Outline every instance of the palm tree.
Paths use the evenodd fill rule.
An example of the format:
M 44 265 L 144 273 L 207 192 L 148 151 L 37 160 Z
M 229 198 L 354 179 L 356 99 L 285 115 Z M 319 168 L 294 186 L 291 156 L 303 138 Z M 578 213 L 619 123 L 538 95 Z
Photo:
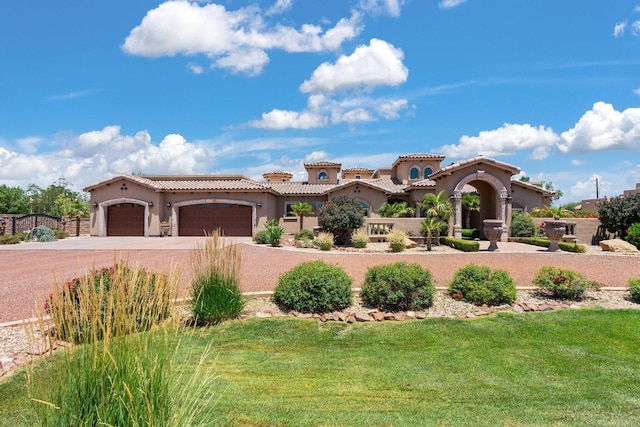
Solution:
M 470 228 L 471 212 L 474 211 L 480 211 L 480 195 L 473 193 L 465 193 L 462 197 L 461 201 L 462 205 L 467 211 L 465 223 L 465 228 L 468 229 Z
M 307 215 L 312 213 L 312 211 L 311 207 L 308 203 L 304 202 L 296 202 L 295 204 L 291 205 L 290 209 L 292 213 L 300 218 L 300 230 L 304 229 L 303 228 L 303 218 L 305 214 Z
M 435 218 L 441 223 L 446 223 L 454 211 L 450 202 L 446 197 L 444 190 L 441 190 L 437 195 L 432 193 L 426 194 L 423 201 L 419 203 L 420 208 L 423 210 L 427 218 Z M 435 230 L 437 242 L 439 242 L 440 233 L 439 229 Z
M 427 238 L 426 240 L 427 246 L 427 250 L 430 251 L 432 250 L 432 236 L 434 232 L 438 232 L 442 222 L 438 219 L 434 217 L 426 217 L 422 222 L 422 230 L 424 235 L 425 233 Z
M 415 214 L 415 210 L 409 206 L 407 202 L 395 202 L 391 204 L 385 201 L 380 207 L 377 212 L 381 217 L 397 218 L 404 217 L 410 217 Z

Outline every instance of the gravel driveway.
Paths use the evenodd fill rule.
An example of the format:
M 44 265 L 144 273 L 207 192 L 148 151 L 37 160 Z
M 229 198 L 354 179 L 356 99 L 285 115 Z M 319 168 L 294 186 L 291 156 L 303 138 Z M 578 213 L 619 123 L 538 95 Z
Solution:
M 507 270 L 520 287 L 531 286 L 531 280 L 537 270 L 546 265 L 553 265 L 578 271 L 608 287 L 624 287 L 630 277 L 640 277 L 640 255 L 575 254 L 562 252 L 550 253 L 538 247 L 513 243 L 500 243 L 500 252 L 483 251 L 489 242 L 481 242 L 481 252 L 468 253 L 446 250 L 437 250 L 430 253 L 423 249 L 398 254 L 386 253 L 355 253 L 336 251 L 298 250 L 253 245 L 245 239 L 238 244 L 243 259 L 241 285 L 243 291 L 268 291 L 274 289 L 279 275 L 301 262 L 319 260 L 340 265 L 352 276 L 354 287 L 361 287 L 366 269 L 370 266 L 401 261 L 418 263 L 432 271 L 436 286 L 446 286 L 457 269 L 471 263 Z M 173 267 L 182 271 L 182 289 L 189 282 L 189 253 L 201 238 L 184 239 L 178 238 L 155 238 L 122 240 L 96 237 L 50 243 L 33 243 L 0 248 L 0 324 L 33 316 L 35 307 L 41 307 L 55 280 L 62 283 L 91 269 L 112 265 L 115 261 L 126 260 L 132 265 L 137 265 L 157 271 L 167 271 Z

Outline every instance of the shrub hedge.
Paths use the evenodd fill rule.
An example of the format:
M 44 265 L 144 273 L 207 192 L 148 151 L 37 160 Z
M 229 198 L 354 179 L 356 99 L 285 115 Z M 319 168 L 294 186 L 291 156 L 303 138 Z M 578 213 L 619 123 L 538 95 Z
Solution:
M 273 295 L 273 301 L 286 310 L 295 310 L 299 312 L 324 313 L 344 309 L 352 303 L 352 280 L 342 268 L 319 261 L 298 264 L 287 272 L 280 276 Z
M 440 243 L 465 252 L 479 252 L 479 242 L 453 238 L 446 236 L 442 236 L 440 239 Z
M 524 238 L 512 238 L 512 241 L 543 247 L 549 247 L 550 243 L 548 239 L 543 238 L 531 237 L 526 237 Z M 564 251 L 578 253 L 586 253 L 586 247 L 582 244 L 563 242 L 558 242 L 560 249 Z
M 516 286 L 509 273 L 503 270 L 492 270 L 487 266 L 481 266 L 470 264 L 456 271 L 453 281 L 449 285 L 448 290 L 450 295 L 454 298 L 461 299 L 470 303 L 481 305 L 485 304 L 489 305 L 510 304 L 514 302 L 516 298 Z
M 253 238 L 253 241 L 258 244 L 268 244 L 269 242 L 269 232 L 266 230 L 257 231 Z
M 396 312 L 410 310 L 421 310 L 432 306 L 435 289 L 433 285 L 431 272 L 417 264 L 407 264 L 403 262 L 372 267 L 367 270 L 361 292 L 361 296 L 365 305 L 387 311 Z
M 628 280 L 629 291 L 631 295 L 631 299 L 633 302 L 640 303 L 640 278 L 633 278 Z

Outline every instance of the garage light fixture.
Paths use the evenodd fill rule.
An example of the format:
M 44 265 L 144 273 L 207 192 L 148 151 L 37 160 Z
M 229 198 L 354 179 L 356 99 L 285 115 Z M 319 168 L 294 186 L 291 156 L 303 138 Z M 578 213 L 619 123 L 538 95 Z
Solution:
M 167 202 L 166 205 L 167 208 L 171 208 L 172 205 L 171 202 Z
M 98 203 L 96 202 L 94 202 L 93 205 L 94 208 L 97 208 L 98 207 Z
M 153 202 L 151 201 L 149 201 L 148 204 L 149 207 L 153 207 Z
M 258 202 L 257 205 L 258 208 L 261 208 L 262 205 L 261 202 Z

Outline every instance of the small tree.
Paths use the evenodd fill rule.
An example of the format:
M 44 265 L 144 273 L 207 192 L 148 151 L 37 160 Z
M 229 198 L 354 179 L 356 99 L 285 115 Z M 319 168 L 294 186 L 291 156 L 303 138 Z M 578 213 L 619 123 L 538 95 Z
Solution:
M 628 231 L 632 224 L 640 222 L 640 195 L 634 195 L 629 197 L 612 199 L 601 204 L 598 209 L 599 218 L 602 225 L 608 232 L 613 233 L 622 238 L 626 237 Z
M 471 212 L 475 211 L 478 212 L 480 211 L 480 195 L 473 193 L 465 193 L 461 200 L 462 206 L 467 210 L 467 214 L 465 224 L 465 228 L 470 229 Z
M 318 224 L 326 231 L 333 234 L 336 245 L 346 245 L 350 243 L 352 233 L 364 225 L 364 210 L 356 201 L 345 196 L 340 196 L 332 199 L 324 205 L 318 214 Z
M 303 228 L 303 221 L 304 215 L 308 215 L 312 213 L 311 207 L 308 203 L 304 202 L 298 202 L 290 206 L 291 211 L 294 215 L 298 216 L 300 220 L 300 230 L 304 229 Z
M 438 231 L 441 225 L 441 221 L 436 218 L 432 217 L 427 217 L 422 222 L 422 232 L 427 238 L 427 250 L 430 251 L 432 250 L 432 239 L 433 233 Z
M 419 205 L 424 212 L 427 218 L 435 218 L 441 223 L 446 223 L 452 214 L 453 213 L 453 209 L 448 199 L 446 198 L 444 190 L 442 190 L 437 195 L 432 193 L 426 194 L 423 201 Z M 439 227 L 436 231 L 436 239 L 439 241 L 440 234 Z
M 536 235 L 537 228 L 531 216 L 521 212 L 514 211 L 512 212 L 511 231 L 511 236 L 516 237 L 532 237 Z

